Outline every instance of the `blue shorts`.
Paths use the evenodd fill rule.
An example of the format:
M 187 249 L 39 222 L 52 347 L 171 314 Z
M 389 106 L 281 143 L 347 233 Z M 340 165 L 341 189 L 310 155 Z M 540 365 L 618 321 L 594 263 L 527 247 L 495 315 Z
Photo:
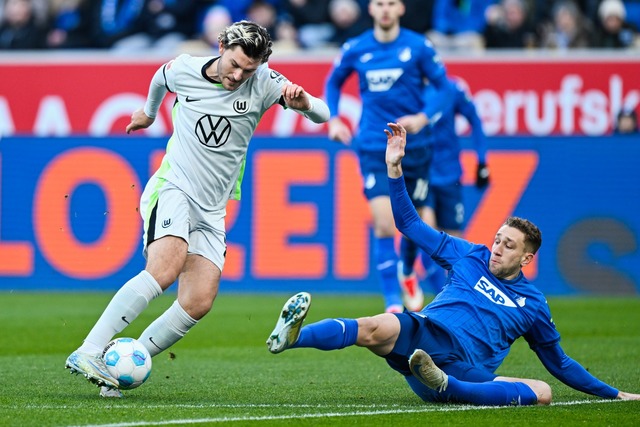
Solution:
M 406 187 L 414 206 L 419 207 L 426 206 L 428 191 L 429 169 L 430 169 L 432 150 L 428 147 L 418 148 L 407 152 L 402 162 L 402 166 Z M 387 169 L 384 152 L 379 152 L 359 151 L 358 155 L 360 167 L 360 171 L 363 179 L 365 197 L 369 200 L 379 196 L 389 196 L 389 191 Z
M 483 382 L 492 381 L 497 375 L 483 368 L 477 367 L 466 361 L 460 345 L 457 340 L 446 331 L 432 322 L 428 318 L 412 312 L 405 312 L 396 314 L 401 326 L 400 334 L 393 349 L 385 358 L 390 367 L 406 377 L 412 388 L 423 400 L 434 401 L 451 401 L 450 397 L 443 399 L 440 394 L 423 386 L 416 388 L 410 379 L 414 378 L 410 371 L 408 361 L 412 353 L 417 349 L 421 349 L 427 352 L 438 366 L 446 373 L 462 381 L 477 382 Z
M 446 185 L 431 185 L 428 192 L 426 206 L 430 207 L 434 210 L 438 228 L 446 230 L 463 230 L 465 223 L 465 217 L 462 188 L 461 183 L 457 182 Z

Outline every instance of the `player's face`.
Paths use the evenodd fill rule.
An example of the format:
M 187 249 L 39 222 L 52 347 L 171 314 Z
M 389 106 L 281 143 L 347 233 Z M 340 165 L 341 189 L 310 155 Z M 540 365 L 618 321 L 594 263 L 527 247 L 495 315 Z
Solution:
M 368 7 L 370 15 L 374 21 L 374 25 L 385 30 L 388 30 L 399 24 L 400 17 L 404 14 L 405 10 L 404 3 L 399 0 L 371 0 Z
M 510 280 L 516 278 L 524 265 L 528 264 L 533 256 L 533 254 L 526 251 L 525 244 L 525 237 L 524 233 L 515 228 L 503 225 L 498 231 L 495 237 L 489 262 L 489 269 L 497 278 Z
M 217 77 L 225 89 L 232 91 L 237 89 L 240 85 L 254 74 L 261 63 L 260 61 L 249 57 L 245 54 L 241 47 L 237 46 L 233 46 L 227 49 L 221 46 L 219 48 L 221 56 L 217 63 Z

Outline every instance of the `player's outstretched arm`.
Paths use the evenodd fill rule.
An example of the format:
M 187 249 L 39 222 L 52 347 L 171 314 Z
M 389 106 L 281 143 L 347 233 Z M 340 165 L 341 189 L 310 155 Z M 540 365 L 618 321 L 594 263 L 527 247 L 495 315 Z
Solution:
M 328 135 L 330 140 L 341 142 L 342 144 L 349 145 L 352 139 L 352 135 L 351 131 L 347 125 L 343 122 L 341 118 L 336 116 L 330 119 L 328 125 Z

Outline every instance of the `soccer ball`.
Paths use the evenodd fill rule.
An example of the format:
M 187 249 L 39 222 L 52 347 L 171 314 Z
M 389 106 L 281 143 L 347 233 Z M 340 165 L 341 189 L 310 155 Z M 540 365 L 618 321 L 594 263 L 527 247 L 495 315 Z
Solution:
M 131 338 L 116 338 L 109 343 L 105 348 L 102 357 L 110 374 L 119 381 L 120 389 L 130 390 L 140 386 L 149 378 L 152 366 L 152 359 L 147 349 L 138 340 Z

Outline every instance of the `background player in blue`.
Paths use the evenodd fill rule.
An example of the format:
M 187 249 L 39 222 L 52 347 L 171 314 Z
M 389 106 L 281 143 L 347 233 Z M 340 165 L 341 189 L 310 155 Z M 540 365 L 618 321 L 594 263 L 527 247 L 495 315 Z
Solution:
M 439 100 L 441 91 L 437 91 L 431 84 L 426 87 L 426 104 L 429 109 L 430 127 L 434 140 L 432 161 L 429 176 L 429 186 L 426 207 L 421 216 L 427 224 L 457 237 L 461 237 L 465 223 L 465 213 L 461 180 L 462 170 L 460 161 L 461 143 L 455 129 L 455 118 L 459 114 L 466 118 L 470 126 L 473 144 L 477 157 L 476 184 L 477 188 L 485 188 L 489 182 L 489 170 L 486 160 L 486 137 L 482 127 L 482 123 L 471 97 L 466 89 L 453 79 L 448 78 L 448 82 L 453 88 L 452 95 L 445 98 L 444 104 Z M 400 248 L 401 267 L 400 274 L 401 283 L 418 280 L 414 271 L 414 265 L 417 255 L 417 245 L 409 239 L 402 238 Z M 436 295 L 445 283 L 445 270 L 440 267 L 428 256 L 423 256 L 422 261 L 426 274 L 426 284 Z M 441 106 L 440 110 L 432 110 L 432 106 Z
M 276 353 L 292 348 L 310 347 L 325 350 L 338 349 L 353 345 L 361 346 L 386 359 L 389 365 L 405 377 L 413 391 L 425 401 L 467 403 L 482 405 L 545 405 L 551 403 L 552 393 L 549 384 L 539 380 L 498 376 L 495 372 L 509 352 L 510 347 L 517 338 L 523 337 L 549 372 L 565 384 L 579 391 L 604 398 L 640 400 L 640 395 L 620 391 L 596 378 L 563 351 L 545 296 L 525 278 L 521 270 L 530 263 L 541 244 L 541 233 L 535 225 L 525 219 L 511 217 L 499 228 L 491 249 L 437 231 L 423 222 L 412 205 L 404 182 L 401 161 L 405 154 L 406 130 L 398 124 L 389 123 L 393 133 L 386 130 L 388 142 L 386 156 L 393 213 L 398 229 L 413 240 L 442 266 L 450 271 L 447 284 L 431 303 L 420 312 L 388 313 L 356 319 L 328 319 L 300 328 L 309 308 L 311 298 L 308 293 L 302 292 L 290 298 L 284 306 L 275 328 L 267 341 L 269 351 Z
M 381 282 L 386 311 L 397 312 L 402 310 L 402 299 L 398 282 L 398 256 L 396 252 L 394 238 L 396 234 L 391 210 L 384 158 L 386 142 L 380 131 L 380 123 L 393 122 L 401 123 L 410 135 L 406 166 L 406 179 L 415 207 L 421 210 L 426 202 L 431 144 L 427 127 L 428 121 L 424 96 L 424 86 L 427 78 L 436 89 L 448 89 L 445 78 L 446 70 L 431 44 L 424 36 L 401 27 L 399 21 L 405 10 L 402 0 L 370 0 L 368 9 L 374 23 L 374 28 L 344 44 L 340 55 L 336 60 L 326 82 L 326 96 L 331 115 L 329 123 L 329 137 L 333 140 L 352 145 L 358 156 L 364 185 L 364 193 L 368 201 L 373 220 L 374 248 L 378 275 Z M 352 73 L 357 73 L 362 107 L 357 136 L 352 140 L 351 130 L 339 117 L 340 88 Z M 420 288 L 404 289 L 404 303 L 412 310 L 419 310 L 423 305 L 423 296 Z

